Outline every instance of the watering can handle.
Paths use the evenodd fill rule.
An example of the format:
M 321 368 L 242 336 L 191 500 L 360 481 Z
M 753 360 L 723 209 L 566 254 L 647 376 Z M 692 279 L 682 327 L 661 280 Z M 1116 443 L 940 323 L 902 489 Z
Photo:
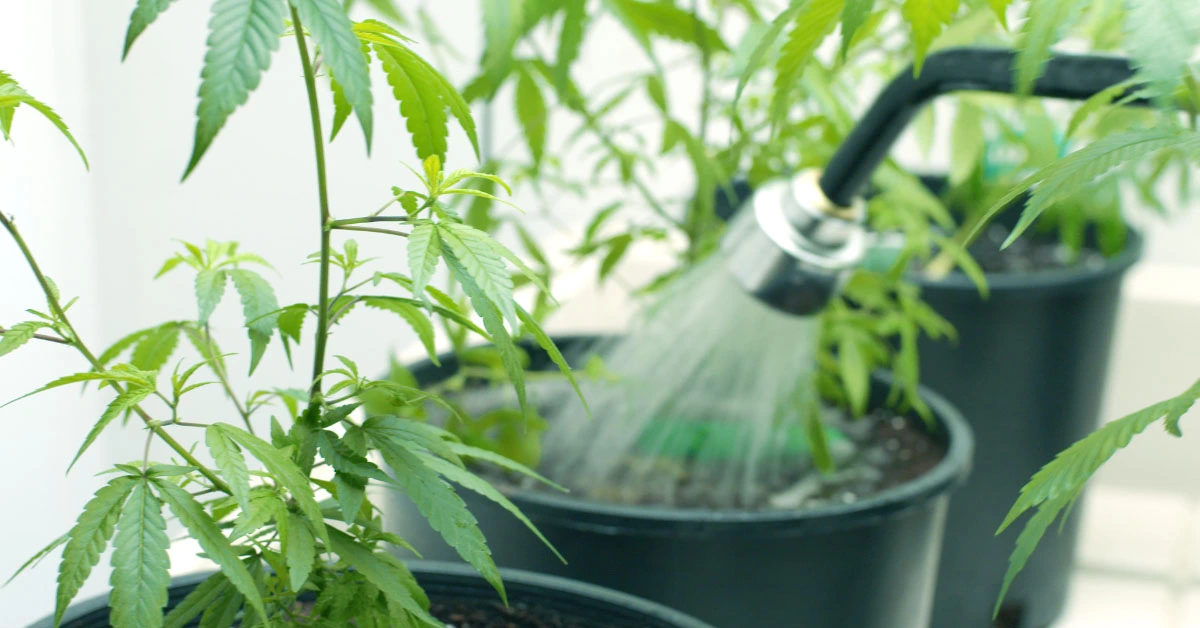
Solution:
M 1014 70 L 1015 52 L 1009 49 L 995 48 L 959 48 L 943 50 L 928 56 L 919 75 L 915 75 L 911 68 L 897 76 L 880 94 L 827 164 L 819 184 L 828 199 L 836 206 L 849 207 L 864 190 L 873 172 L 886 157 L 897 138 L 922 107 L 935 97 L 957 91 L 981 91 L 999 93 L 1016 93 Z M 1047 62 L 1044 73 L 1035 83 L 1031 92 L 1034 96 L 1071 100 L 1085 100 L 1113 86 L 1133 79 L 1136 70 L 1126 57 L 1053 53 Z M 1149 106 L 1151 101 L 1136 96 L 1128 101 L 1128 105 Z

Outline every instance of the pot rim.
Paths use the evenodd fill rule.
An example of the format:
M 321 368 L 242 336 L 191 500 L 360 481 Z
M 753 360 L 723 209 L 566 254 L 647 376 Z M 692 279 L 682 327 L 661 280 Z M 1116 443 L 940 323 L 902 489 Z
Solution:
M 550 521 L 557 525 L 604 534 L 640 534 L 651 536 L 718 537 L 741 537 L 748 534 L 778 536 L 805 534 L 863 526 L 896 516 L 947 494 L 965 482 L 970 471 L 974 447 L 973 435 L 965 419 L 946 399 L 924 387 L 920 387 L 919 395 L 931 408 L 938 430 L 945 433 L 946 454 L 933 469 L 913 480 L 849 504 L 837 504 L 791 511 L 771 511 L 684 509 L 661 506 L 626 505 L 579 499 L 566 495 L 520 488 L 505 492 L 533 522 Z M 878 407 L 895 380 L 889 373 L 878 372 L 873 375 L 873 405 Z M 554 342 L 564 344 L 595 340 L 602 335 L 555 335 Z M 431 363 L 426 359 L 414 367 L 414 372 Z M 440 361 L 445 367 L 449 363 L 445 358 Z
M 514 569 L 500 568 L 499 573 L 511 599 L 520 599 L 521 592 L 533 590 L 541 593 L 532 596 L 536 605 L 568 614 L 582 606 L 594 613 L 615 615 L 623 611 L 646 618 L 652 618 L 675 628 L 713 628 L 711 625 L 664 605 L 622 592 L 561 577 Z M 420 560 L 405 560 L 405 564 L 418 579 L 423 589 L 436 591 L 452 589 L 461 594 L 462 599 L 474 599 L 473 594 L 477 591 L 483 596 L 499 599 L 491 585 L 471 566 L 460 563 Z M 69 626 L 71 622 L 89 619 L 88 615 L 107 610 L 109 595 L 102 594 L 73 603 L 67 610 L 62 622 L 62 626 Z M 196 587 L 218 571 L 210 570 L 171 577 L 169 590 Z M 585 602 L 571 607 L 556 608 L 552 601 L 546 601 L 556 593 Z M 53 614 L 32 624 L 27 628 L 48 628 L 53 625 Z

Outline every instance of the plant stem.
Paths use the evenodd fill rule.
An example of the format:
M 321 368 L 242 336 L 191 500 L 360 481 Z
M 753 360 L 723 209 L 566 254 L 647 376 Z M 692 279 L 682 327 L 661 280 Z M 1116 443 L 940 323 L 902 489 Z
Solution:
M 363 217 L 334 220 L 330 222 L 330 226 L 335 229 L 350 225 L 379 222 L 407 222 L 412 219 L 407 216 L 381 216 L 373 215 Z
M 316 327 L 312 380 L 309 405 L 304 416 L 311 417 L 321 402 L 321 378 L 324 368 L 330 309 L 329 286 L 331 247 L 331 216 L 329 204 L 323 133 L 316 87 L 315 71 L 309 55 L 302 22 L 296 9 L 292 7 L 291 12 L 308 95 L 316 164 L 320 211 L 321 241 L 319 267 L 318 319 Z
M 69 340 L 53 336 L 35 333 L 32 337 L 36 339 L 60 344 L 69 345 L 73 344 Z M 6 333 L 10 330 L 0 325 L 0 336 Z
M 210 363 L 211 369 L 217 377 L 227 396 L 233 404 L 241 417 L 248 431 L 253 435 L 254 431 L 250 418 L 250 414 L 239 400 L 229 380 L 228 375 L 220 360 L 215 360 Z M 205 340 L 209 347 L 209 353 L 216 355 L 217 349 L 210 333 L 209 326 L 205 323 L 204 328 Z
M 41 287 L 53 314 L 65 329 L 69 338 L 69 343 L 78 350 L 97 372 L 104 373 L 108 371 L 94 354 L 83 342 L 69 320 L 48 280 L 41 270 L 28 246 L 12 221 L 0 211 L 0 224 L 9 232 Z M 220 490 L 228 494 L 232 494 L 227 484 L 198 460 L 184 447 L 162 428 L 161 424 L 153 419 L 140 405 L 134 405 L 133 410 L 142 419 L 149 429 L 165 443 L 189 465 L 194 467 Z M 126 388 L 114 380 L 111 385 L 118 395 L 124 394 Z
M 345 225 L 332 228 L 347 231 L 368 232 L 392 235 L 407 238 L 410 234 L 394 230 L 372 227 L 354 226 Z

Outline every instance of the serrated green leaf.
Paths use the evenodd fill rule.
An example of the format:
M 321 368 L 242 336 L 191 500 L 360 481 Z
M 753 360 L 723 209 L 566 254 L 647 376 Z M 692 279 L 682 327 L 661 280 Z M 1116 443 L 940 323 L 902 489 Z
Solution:
M 14 572 L 0 587 L 2 588 L 10 583 L 28 568 L 38 565 L 42 560 L 56 549 L 66 543 L 69 539 L 69 534 L 64 534 L 56 539 L 33 555 Z
M 523 411 L 527 411 L 524 369 L 520 353 L 506 327 L 500 311 L 484 291 L 476 284 L 469 271 L 451 253 L 446 255 L 447 264 L 469 298 L 475 310 L 480 316 L 501 358 L 506 372 L 513 385 L 518 398 L 519 404 Z
M 773 127 L 778 128 L 786 118 L 790 102 L 791 93 L 820 44 L 831 34 L 837 24 L 844 6 L 843 0 L 803 0 L 792 21 L 793 26 L 776 62 L 775 92 L 773 96 L 771 111 Z
M 126 34 L 122 56 L 123 60 L 127 57 L 132 45 L 145 29 L 157 19 L 160 14 L 166 11 L 174 0 L 139 0 L 131 15 L 129 25 Z
M 470 90 L 489 100 L 495 96 L 495 92 L 508 76 L 514 66 L 514 48 L 521 38 L 524 24 L 524 0 L 490 0 L 481 4 L 485 43 L 480 65 L 480 75 L 475 82 L 476 87 Z
M 320 507 L 316 500 L 308 479 L 288 456 L 268 443 L 245 431 L 227 424 L 215 424 L 213 428 L 220 430 L 258 460 L 271 472 L 278 484 L 290 492 L 301 512 L 308 517 L 313 526 L 318 538 L 328 543 Z
M 342 512 L 343 519 L 348 525 L 353 523 L 357 517 L 365 500 L 365 490 L 368 483 L 361 478 L 336 472 L 332 481 L 336 491 L 336 497 Z
M 728 51 L 728 47 L 723 40 L 719 32 L 693 13 L 668 2 L 650 2 L 639 0 L 604 0 L 610 10 L 643 46 L 649 54 L 653 55 L 649 45 L 649 35 L 655 35 L 692 45 L 710 51 Z
M 351 536 L 337 530 L 330 530 L 331 542 L 330 546 L 339 558 L 374 585 L 391 601 L 416 618 L 433 626 L 440 625 L 419 602 L 413 595 L 406 583 L 412 576 L 396 568 L 381 556 L 374 553 Z
M 331 77 L 330 84 L 334 107 L 334 116 L 331 128 L 330 137 L 329 141 L 331 142 L 335 139 L 353 111 L 353 107 L 346 98 L 343 89 L 336 79 Z
M 322 60 L 337 78 L 343 95 L 351 105 L 360 122 L 369 153 L 372 140 L 372 110 L 373 98 L 371 90 L 368 61 L 351 21 L 346 15 L 340 0 L 290 0 L 300 19 L 319 47 Z
M 900 13 L 911 27 L 915 58 L 914 67 L 917 74 L 921 71 L 925 57 L 932 43 L 953 19 L 959 8 L 960 0 L 905 0 Z
M 578 58 L 586 32 L 585 27 L 588 20 L 586 0 L 563 0 L 565 10 L 560 32 L 555 63 L 553 70 L 553 82 L 556 88 L 560 92 L 564 91 L 569 80 L 571 67 Z
M 1075 501 L 1094 474 L 1112 455 L 1129 444 L 1135 436 L 1160 419 L 1169 425 L 1177 422 L 1200 398 L 1200 379 L 1187 390 L 1175 397 L 1158 403 L 1106 424 L 1060 453 L 1049 463 L 1039 470 L 1021 490 L 1020 495 L 996 533 L 1001 533 L 1027 511 L 1037 509 L 1020 534 L 996 605 L 997 612 L 1012 581 L 1022 569 L 1046 530 L 1062 511 Z
M 588 416 L 591 417 L 590 408 L 576 380 L 573 370 L 549 335 L 544 331 L 531 314 L 518 304 L 517 313 L 525 327 L 534 338 L 538 345 L 546 352 L 548 356 L 566 378 L 574 389 Z
M 399 445 L 421 447 L 442 458 L 449 460 L 458 466 L 465 466 L 452 447 L 459 440 L 444 429 L 416 420 L 388 415 L 370 417 L 362 426 L 363 433 L 376 441 L 390 441 Z
M 1006 30 L 1008 29 L 1007 16 L 1007 10 L 1014 0 L 988 0 L 988 2 L 1002 26 Z
M 452 442 L 448 444 L 455 454 L 465 459 L 473 459 L 490 463 L 504 470 L 528 477 L 562 492 L 567 492 L 567 489 L 531 469 L 495 452 L 457 442 Z
M 222 533 L 213 519 L 189 493 L 171 482 L 163 479 L 152 479 L 160 496 L 188 531 L 191 537 L 197 541 L 209 559 L 215 562 L 230 582 L 260 616 L 266 615 L 261 594 L 251 574 L 228 539 Z
M 412 278 L 412 294 L 418 298 L 427 301 L 425 290 L 436 269 L 441 252 L 441 240 L 437 226 L 431 223 L 421 223 L 414 227 L 410 233 L 407 246 L 408 261 Z
M 387 483 L 392 482 L 391 478 L 368 459 L 358 454 L 351 448 L 340 440 L 336 434 L 327 430 L 322 430 L 316 434 L 316 443 L 323 459 L 338 473 L 368 479 L 373 479 Z
M 6 140 L 9 138 L 14 111 L 17 106 L 24 104 L 37 111 L 57 128 L 62 135 L 72 144 L 83 161 L 86 168 L 90 168 L 86 155 L 60 116 L 50 107 L 28 93 L 8 74 L 0 72 L 0 119 L 0 133 Z
M 448 480 L 480 495 L 498 505 L 520 521 L 561 561 L 566 564 L 566 560 L 550 542 L 519 508 L 488 482 L 470 471 L 454 465 L 438 457 L 427 455 L 419 455 L 420 459 L 430 468 Z
M 598 271 L 598 278 L 600 282 L 606 280 L 626 253 L 632 241 L 632 235 L 627 233 L 615 237 L 610 240 L 608 246 L 608 251 L 600 263 Z
M 763 33 L 747 59 L 739 78 L 735 93 L 734 104 L 739 101 L 745 87 L 753 75 L 761 68 L 769 54 L 777 45 L 780 37 L 786 28 L 808 4 L 805 0 L 798 2 L 791 2 L 785 10 L 772 21 L 770 27 Z
M 97 422 L 89 432 L 68 467 L 68 473 L 85 451 L 89 448 L 108 425 L 119 416 L 132 409 L 152 393 L 154 389 L 143 387 L 131 387 L 122 393 L 110 404 Z
M 209 426 L 205 431 L 205 441 L 216 465 L 229 486 L 242 511 L 247 513 L 250 509 L 250 494 L 249 471 L 243 456 L 237 445 L 222 432 L 214 426 Z
M 365 306 L 395 313 L 408 324 L 417 335 L 433 363 L 439 365 L 435 343 L 435 332 L 432 321 L 420 308 L 396 299 L 388 299 L 372 297 L 362 299 Z
M 120 339 L 104 351 L 98 358 L 99 362 L 103 365 L 107 365 L 115 359 L 127 349 L 139 341 L 146 335 L 155 329 L 154 327 L 136 331 Z
M 168 601 L 169 569 L 168 547 L 170 543 L 166 533 L 166 522 L 162 515 L 162 504 L 149 488 L 149 479 L 141 478 L 135 485 L 122 511 L 113 544 L 110 604 L 111 610 L 109 620 L 114 628 L 157 628 L 163 625 L 163 608 Z
M 546 103 L 540 87 L 532 74 L 523 67 L 519 71 L 516 87 L 514 93 L 516 114 L 532 158 L 535 171 L 540 165 L 545 151 L 548 116 Z
M 494 240 L 486 234 L 464 224 L 446 222 L 439 225 L 438 231 L 442 244 L 442 252 L 456 279 L 462 284 L 464 275 L 469 279 L 515 329 L 519 325 L 515 312 L 512 281 L 504 260 L 498 252 Z M 488 328 L 494 336 L 494 331 Z M 451 257 L 455 263 L 451 264 Z
M 1103 178 L 1113 170 L 1139 161 L 1156 152 L 1166 149 L 1176 149 L 1191 155 L 1200 155 L 1200 134 L 1168 126 L 1107 136 L 1037 171 L 988 210 L 987 219 L 996 215 L 1023 193 L 1036 185 L 1019 221 L 1003 245 L 1005 248 L 1014 241 L 1050 206 Z
M 845 0 L 841 18 L 841 43 L 840 54 L 844 60 L 858 31 L 866 22 L 874 8 L 875 0 Z
M 503 583 L 476 520 L 453 488 L 422 462 L 421 458 L 396 439 L 373 439 L 392 471 L 397 485 L 414 503 L 423 516 L 442 537 L 463 559 L 474 567 L 498 592 L 507 604 Z
M 854 416 L 862 416 L 866 411 L 869 400 L 870 376 L 871 367 L 860 343 L 862 340 L 859 334 L 846 334 L 840 338 L 838 345 L 838 353 L 839 371 L 844 388 Z
M 195 290 L 198 308 L 198 321 L 202 324 L 206 324 L 222 298 L 225 290 L 228 275 L 226 271 L 222 270 L 205 269 L 198 272 L 195 282 Z
M 435 155 L 443 161 L 447 150 L 448 124 L 445 101 L 439 97 L 442 88 L 435 71 L 416 55 L 403 46 L 374 44 L 373 49 L 381 61 L 387 80 L 399 105 L 400 115 L 406 119 L 406 127 L 411 134 L 418 157 L 423 160 Z
M 1170 97 L 1188 74 L 1188 64 L 1200 43 L 1200 5 L 1191 0 L 1127 0 L 1125 14 L 1125 47 L 1133 58 L 1138 69 L 1138 77 L 1150 90 L 1152 95 L 1162 99 Z
M 165 365 L 176 349 L 181 331 L 181 326 L 177 323 L 171 322 L 153 329 L 141 338 L 131 354 L 130 363 L 137 368 L 147 371 L 157 371 Z
M 4 331 L 0 336 L 0 357 L 9 354 L 33 339 L 38 330 L 50 327 L 49 323 L 38 321 L 30 321 L 16 324 Z
M 315 560 L 315 539 L 306 519 L 294 514 L 290 514 L 284 547 L 290 580 L 290 584 L 293 591 L 300 592 L 311 574 Z
M 59 625 L 66 609 L 90 574 L 112 537 L 121 512 L 122 506 L 137 482 L 136 477 L 122 476 L 114 479 L 96 492 L 94 497 L 85 506 L 75 525 L 68 534 L 69 539 L 64 548 L 58 572 L 54 625 Z
M 163 628 L 185 628 L 194 619 L 211 606 L 215 604 L 224 597 L 236 591 L 222 573 L 216 572 L 195 588 L 179 603 L 173 607 L 164 619 Z
M 193 171 L 230 115 L 247 101 L 249 94 L 259 85 L 262 73 L 269 67 L 271 54 L 279 47 L 279 38 L 285 30 L 285 9 L 283 0 L 218 0 L 213 4 L 201 81 L 193 151 L 184 175 L 184 179 Z
M 273 288 L 256 272 L 243 269 L 234 269 L 227 271 L 241 297 L 246 325 L 251 343 L 251 357 L 250 374 L 254 372 L 262 357 L 274 331 L 278 327 L 279 308 Z
M 1070 27 L 1074 20 L 1077 8 L 1081 5 L 1082 0 L 1041 0 L 1029 4 L 1027 17 L 1023 25 L 1014 63 L 1017 76 L 1018 93 L 1029 94 L 1037 78 L 1041 76 L 1050 54 L 1050 48 L 1060 34 Z

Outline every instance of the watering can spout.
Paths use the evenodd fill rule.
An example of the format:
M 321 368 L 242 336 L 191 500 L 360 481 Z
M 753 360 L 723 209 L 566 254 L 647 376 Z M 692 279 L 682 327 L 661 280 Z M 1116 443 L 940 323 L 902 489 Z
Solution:
M 873 172 L 887 156 L 896 139 L 922 107 L 937 96 L 960 91 L 1017 93 L 1013 70 L 1016 53 L 1009 49 L 962 48 L 941 51 L 928 57 L 919 76 L 911 68 L 901 73 L 886 87 L 832 157 L 824 171 L 804 171 L 786 180 L 769 183 L 757 189 L 745 208 L 732 218 L 723 245 L 729 271 L 745 290 L 773 308 L 804 317 L 818 312 L 834 297 L 845 278 L 868 252 L 863 195 Z M 1052 54 L 1041 77 L 1031 87 L 1030 96 L 1082 101 L 1119 84 L 1130 84 L 1126 97 L 1118 99 L 1126 105 L 1147 106 L 1152 102 L 1136 95 L 1139 87 L 1131 83 L 1136 70 L 1130 60 L 1119 56 Z

